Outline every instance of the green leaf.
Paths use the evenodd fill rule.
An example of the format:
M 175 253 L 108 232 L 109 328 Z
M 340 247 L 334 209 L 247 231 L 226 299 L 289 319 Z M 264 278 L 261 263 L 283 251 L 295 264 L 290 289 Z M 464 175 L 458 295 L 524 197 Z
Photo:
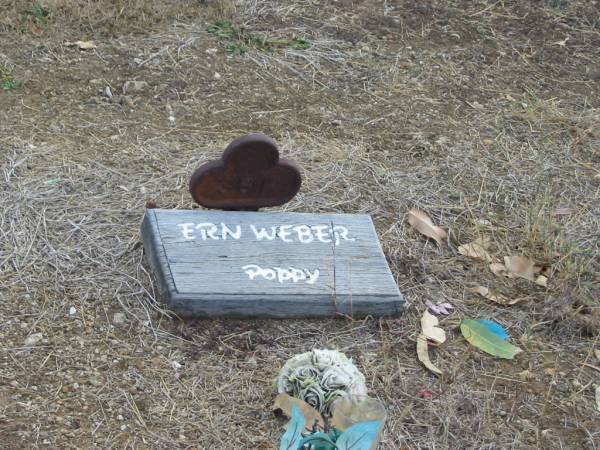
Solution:
M 227 52 L 233 55 L 241 55 L 245 54 L 248 50 L 248 46 L 247 48 L 244 44 L 230 44 L 225 47 Z
M 463 335 L 470 344 L 475 346 L 487 353 L 497 357 L 508 359 L 513 359 L 515 355 L 521 352 L 521 349 L 509 343 L 497 334 L 497 327 L 490 328 L 490 322 L 486 321 L 466 319 L 461 324 L 460 328 Z
M 221 38 L 230 38 L 234 36 L 235 32 L 234 27 L 232 23 L 226 20 L 219 20 L 212 24 L 207 28 L 208 32 L 217 36 Z
M 299 39 L 297 38 L 293 40 L 291 47 L 295 49 L 301 49 L 301 50 L 310 48 L 312 44 L 308 41 L 304 39 Z
M 381 421 L 371 421 L 357 424 L 350 427 L 340 436 L 336 443 L 338 450 L 370 450 L 374 443 L 383 424 Z
M 9 81 L 11 80 L 7 81 L 0 81 L 0 89 L 5 90 L 12 90 L 16 89 L 16 85 L 14 81 Z
M 306 421 L 302 412 L 297 405 L 293 405 L 292 410 L 292 418 L 288 423 L 286 431 L 282 438 L 280 445 L 280 450 L 297 450 L 302 439 L 302 432 L 305 427 Z

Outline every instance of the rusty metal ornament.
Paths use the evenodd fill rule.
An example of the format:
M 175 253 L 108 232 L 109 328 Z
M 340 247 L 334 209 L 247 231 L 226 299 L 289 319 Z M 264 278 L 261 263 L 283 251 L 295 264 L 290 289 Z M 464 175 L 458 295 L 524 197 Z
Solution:
M 196 202 L 204 207 L 214 209 L 256 211 L 260 208 L 281 205 L 292 199 L 300 189 L 301 177 L 298 167 L 290 160 L 279 157 L 279 151 L 275 142 L 265 134 L 255 133 L 240 137 L 228 145 L 220 160 L 211 161 L 198 168 L 191 177 L 189 187 L 191 195 Z

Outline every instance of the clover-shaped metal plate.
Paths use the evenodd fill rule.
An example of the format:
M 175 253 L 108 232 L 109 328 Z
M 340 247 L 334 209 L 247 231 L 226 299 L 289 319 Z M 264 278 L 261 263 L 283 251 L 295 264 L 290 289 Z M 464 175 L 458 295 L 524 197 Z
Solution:
M 299 190 L 301 183 L 300 171 L 294 163 L 287 159 L 279 157 L 279 150 L 274 141 L 264 134 L 254 133 L 242 137 L 230 143 L 219 160 L 208 162 L 196 170 L 191 178 L 189 187 L 191 195 L 198 204 L 212 209 L 256 211 L 260 208 L 281 205 L 292 199 Z

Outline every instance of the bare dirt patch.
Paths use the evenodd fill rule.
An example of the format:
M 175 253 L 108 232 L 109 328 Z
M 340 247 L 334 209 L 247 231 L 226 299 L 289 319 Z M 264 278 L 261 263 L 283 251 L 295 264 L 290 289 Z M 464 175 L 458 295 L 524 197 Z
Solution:
M 366 375 L 371 392 L 387 405 L 389 418 L 380 448 L 599 448 L 600 416 L 593 399 L 600 366 L 597 356 L 600 315 L 600 75 L 600 3 L 592 1 L 272 1 L 94 1 L 50 0 L 40 3 L 0 0 L 0 312 L 2 320 L 0 359 L 0 440 L 6 448 L 276 448 L 284 422 L 270 413 L 276 372 L 289 356 L 318 346 L 346 351 Z M 164 312 L 144 263 L 138 228 L 148 199 L 165 208 L 194 208 L 186 188 L 190 173 L 239 135 L 252 131 L 268 133 L 305 171 L 302 191 L 285 209 L 290 211 L 371 213 L 394 275 L 409 304 L 399 320 L 327 321 L 204 321 L 183 323 Z M 456 246 L 489 235 L 494 255 L 522 254 L 555 269 L 547 288 L 494 276 L 485 266 L 460 255 Z M 457 331 L 461 318 L 488 318 L 503 324 L 523 351 L 513 362 L 494 359 L 469 346 Z M 437 379 L 417 362 L 415 347 L 425 300 L 452 302 L 457 310 L 441 323 L 450 339 L 430 356 L 445 373 Z M 404 218 L 411 206 L 423 209 L 450 231 L 449 245 L 439 248 L 412 230 Z M 477 285 L 493 286 L 505 296 L 527 298 L 511 308 L 491 303 L 469 291 Z M 81 50 L 65 42 L 94 40 L 97 49 Z M 142 82 L 133 91 L 121 89 L 128 80 Z M 433 399 L 418 398 L 422 388 L 434 391 Z

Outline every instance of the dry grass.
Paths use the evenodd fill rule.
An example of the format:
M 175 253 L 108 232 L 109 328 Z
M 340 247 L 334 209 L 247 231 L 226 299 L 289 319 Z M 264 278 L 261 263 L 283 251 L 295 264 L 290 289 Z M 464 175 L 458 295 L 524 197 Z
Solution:
M 0 441 L 8 448 L 275 448 L 284 423 L 271 415 L 272 380 L 287 357 L 314 347 L 338 348 L 352 356 L 366 375 L 371 391 L 387 405 L 389 418 L 381 448 L 599 448 L 600 415 L 592 399 L 600 365 L 592 350 L 598 349 L 600 310 L 600 112 L 599 95 L 600 35 L 598 5 L 587 1 L 466 2 L 460 1 L 176 1 L 168 2 L 47 0 L 48 24 L 35 30 L 22 13 L 31 3 L 0 0 L 0 65 L 9 68 L 18 89 L 0 92 L 0 315 L 3 322 L 0 353 Z M 191 171 L 248 130 L 270 133 L 305 171 L 302 192 L 283 209 L 292 211 L 369 213 L 373 216 L 389 263 L 409 306 L 398 320 L 330 321 L 220 321 L 181 323 L 163 310 L 145 266 L 138 228 L 147 199 L 169 208 L 193 208 L 186 186 Z M 491 237 L 494 256 L 523 254 L 556 269 L 547 290 L 524 281 L 498 279 L 483 265 L 460 256 L 455 247 L 482 235 Z M 442 323 L 451 337 L 431 358 L 446 373 L 438 380 L 417 362 L 415 348 L 419 318 L 426 300 L 447 299 L 457 311 Z M 514 361 L 499 361 L 470 348 L 456 331 L 460 318 L 490 318 L 504 324 L 524 352 Z M 270 39 L 306 38 L 313 45 L 304 50 L 283 46 L 270 54 L 250 44 L 246 55 L 228 55 L 225 41 L 206 31 L 218 19 L 227 19 L 248 34 Z M 410 207 L 420 206 L 451 231 L 449 245 L 440 249 L 411 230 L 403 218 Z M 488 303 L 468 291 L 479 283 L 528 300 L 509 308 Z M 118 99 L 126 80 L 145 80 L 150 89 Z M 99 49 L 85 53 L 63 44 L 76 39 L 95 39 Z M 432 401 L 417 396 L 425 387 L 436 392 Z M 108 101 L 100 94 L 109 85 L 116 101 Z M 26 338 L 41 332 L 42 340 L 27 345 Z

